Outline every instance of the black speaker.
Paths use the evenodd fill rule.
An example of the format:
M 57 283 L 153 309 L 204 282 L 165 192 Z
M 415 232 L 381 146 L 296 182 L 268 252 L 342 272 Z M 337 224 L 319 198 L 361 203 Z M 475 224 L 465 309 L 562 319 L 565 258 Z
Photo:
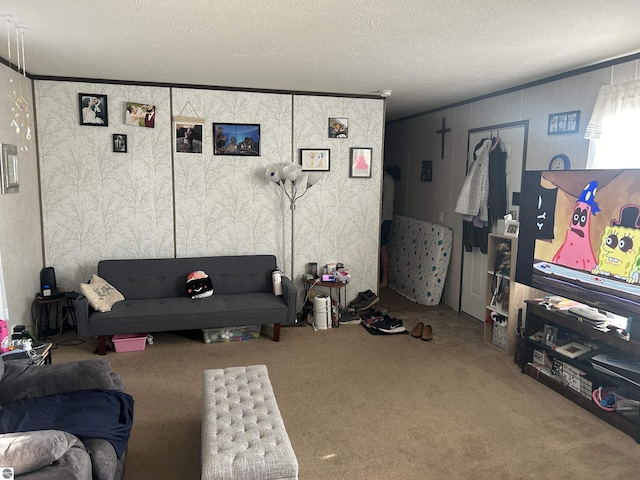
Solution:
M 53 267 L 46 267 L 41 270 L 40 275 L 41 293 L 42 295 L 46 287 L 48 289 L 52 292 L 57 290 L 57 285 L 56 280 L 55 271 Z

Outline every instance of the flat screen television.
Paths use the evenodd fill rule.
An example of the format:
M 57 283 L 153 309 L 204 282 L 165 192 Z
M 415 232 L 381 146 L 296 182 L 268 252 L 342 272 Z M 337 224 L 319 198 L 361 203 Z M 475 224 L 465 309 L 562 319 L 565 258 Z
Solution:
M 636 320 L 636 328 L 631 327 L 632 339 L 640 334 L 640 169 L 605 170 L 524 171 L 522 179 L 520 205 L 520 228 L 516 269 L 516 281 L 552 294 L 568 298 L 609 312 Z

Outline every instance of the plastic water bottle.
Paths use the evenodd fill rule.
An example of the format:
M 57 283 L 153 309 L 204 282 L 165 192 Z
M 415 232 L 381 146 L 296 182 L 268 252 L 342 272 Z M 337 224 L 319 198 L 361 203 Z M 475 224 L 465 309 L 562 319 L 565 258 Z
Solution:
M 6 321 L 0 319 L 0 353 L 4 353 L 9 351 L 10 343 L 9 331 L 8 326 Z

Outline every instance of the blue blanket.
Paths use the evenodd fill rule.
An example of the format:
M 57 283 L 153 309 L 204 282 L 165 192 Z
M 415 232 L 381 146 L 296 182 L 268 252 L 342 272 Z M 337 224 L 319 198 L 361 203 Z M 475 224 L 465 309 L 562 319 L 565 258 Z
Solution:
M 133 398 L 126 393 L 114 390 L 94 390 L 77 391 L 21 400 L 4 405 L 0 412 L 0 433 L 22 432 L 44 430 L 60 430 L 73 434 L 80 438 L 104 438 L 112 444 L 119 459 L 123 454 L 127 445 L 133 422 Z

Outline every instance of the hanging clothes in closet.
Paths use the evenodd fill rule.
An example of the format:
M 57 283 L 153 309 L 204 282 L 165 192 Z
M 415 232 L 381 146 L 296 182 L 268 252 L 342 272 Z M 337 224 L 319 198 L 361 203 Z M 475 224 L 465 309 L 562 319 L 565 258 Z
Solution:
M 479 247 L 482 253 L 487 253 L 488 243 L 488 235 L 493 224 L 506 214 L 507 203 L 506 176 L 506 153 L 503 145 L 499 138 L 483 138 L 474 148 L 473 161 L 458 198 L 455 211 L 463 216 L 463 241 L 466 250 L 470 252 L 475 247 Z

